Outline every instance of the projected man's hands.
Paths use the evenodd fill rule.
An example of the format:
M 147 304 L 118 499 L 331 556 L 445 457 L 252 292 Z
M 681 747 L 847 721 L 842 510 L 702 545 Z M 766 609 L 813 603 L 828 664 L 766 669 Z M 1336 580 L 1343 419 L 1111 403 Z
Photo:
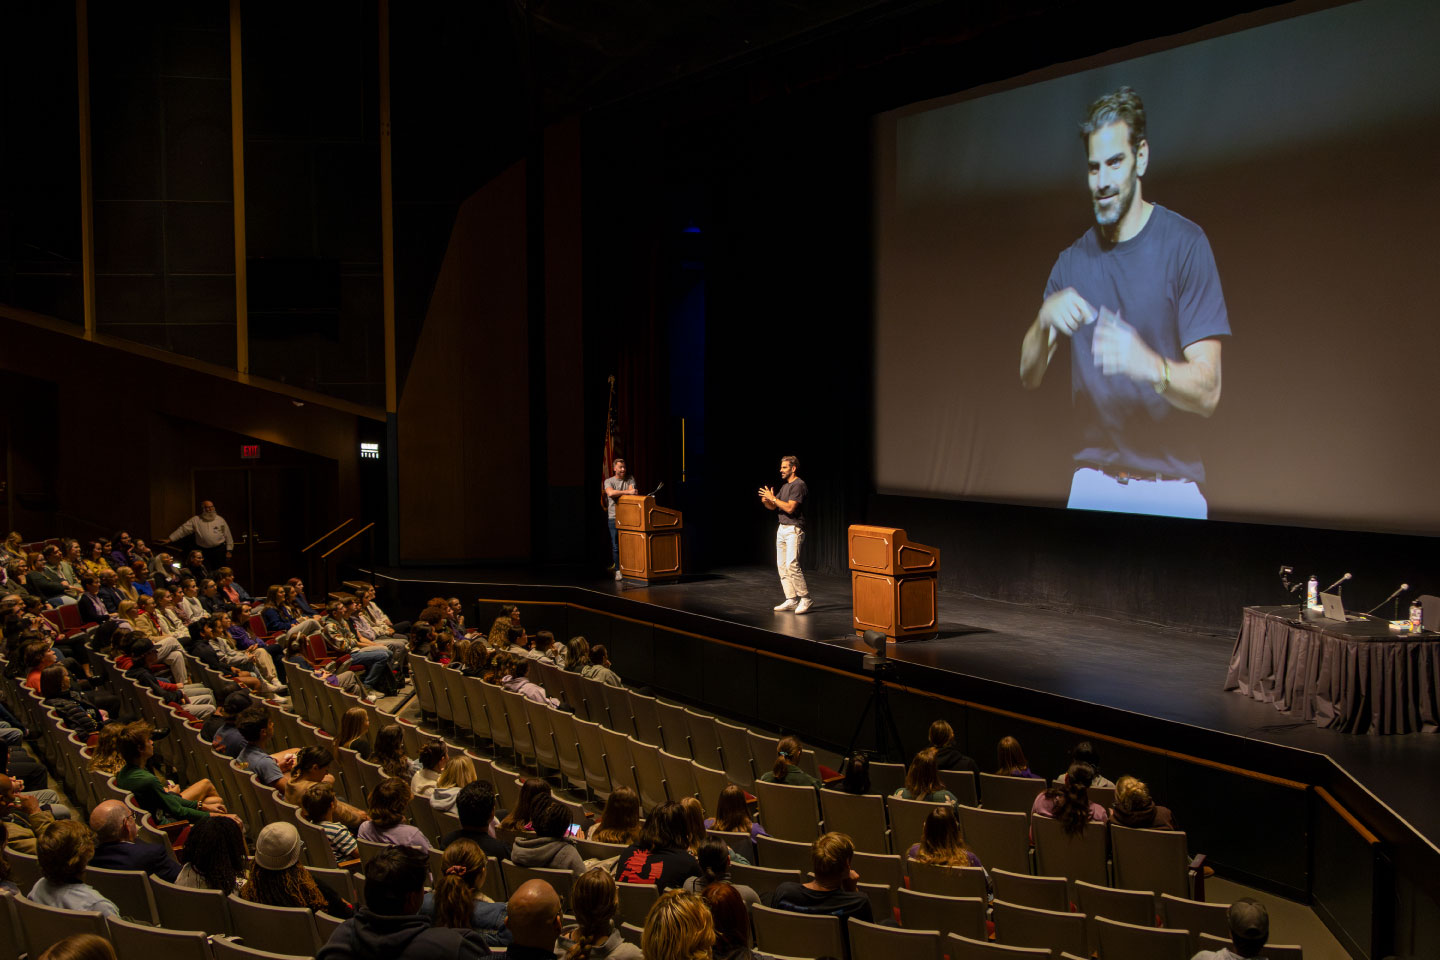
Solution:
M 1043 303 L 1038 315 L 1038 319 L 1042 329 L 1069 336 L 1085 324 L 1093 322 L 1097 319 L 1097 310 L 1072 288 L 1068 287 L 1047 297 Z M 1049 337 L 1052 343 L 1054 339 L 1053 332 Z
M 1092 351 L 1095 365 L 1107 376 L 1123 375 L 1135 380 L 1151 384 L 1159 383 L 1164 375 L 1164 362 L 1118 314 L 1106 308 L 1101 308 L 1093 340 Z

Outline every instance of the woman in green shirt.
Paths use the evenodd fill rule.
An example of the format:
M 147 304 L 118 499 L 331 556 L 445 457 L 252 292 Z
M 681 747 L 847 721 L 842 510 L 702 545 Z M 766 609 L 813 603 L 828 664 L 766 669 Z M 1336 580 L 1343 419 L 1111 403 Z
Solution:
M 802 751 L 802 744 L 796 737 L 787 736 L 779 740 L 777 747 L 777 757 L 773 768 L 760 776 L 761 781 L 791 785 L 817 787 L 821 786 L 821 781 L 807 773 L 798 766 Z
M 117 786 L 133 794 L 138 805 L 164 823 L 182 820 L 196 822 L 206 819 L 212 814 L 226 813 L 224 802 L 209 779 L 203 779 L 184 789 L 169 787 L 146 768 L 145 764 L 154 751 L 149 723 L 137 722 L 128 725 L 119 739 L 119 751 L 126 764 L 115 776 Z
M 933 746 L 919 752 L 912 761 L 907 771 L 905 785 L 894 793 L 895 797 L 907 800 L 922 800 L 929 803 L 942 803 L 953 805 L 958 803 L 956 796 L 947 789 L 939 778 L 938 767 L 936 759 L 938 751 Z

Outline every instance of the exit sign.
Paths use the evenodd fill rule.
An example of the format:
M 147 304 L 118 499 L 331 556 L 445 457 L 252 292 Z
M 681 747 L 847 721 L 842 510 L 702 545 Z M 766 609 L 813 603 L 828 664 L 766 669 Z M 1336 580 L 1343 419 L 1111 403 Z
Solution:
M 257 444 L 246 444 L 241 447 L 241 459 L 254 460 L 260 458 L 260 446 Z

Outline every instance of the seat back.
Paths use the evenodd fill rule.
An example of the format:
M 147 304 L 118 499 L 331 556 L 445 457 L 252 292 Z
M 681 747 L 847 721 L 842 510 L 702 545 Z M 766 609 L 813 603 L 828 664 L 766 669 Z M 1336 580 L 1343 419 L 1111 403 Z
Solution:
M 641 793 L 635 777 L 630 751 L 631 738 L 607 727 L 601 726 L 599 732 L 604 748 L 604 756 L 611 788 L 624 785 Z M 652 808 L 653 796 L 650 804 L 646 802 L 642 793 L 642 803 L 647 814 Z
M 757 946 L 768 953 L 794 957 L 845 957 L 846 953 L 840 917 L 830 915 L 808 915 L 757 905 L 751 906 L 751 919 Z
M 250 948 L 280 953 L 311 955 L 321 946 L 312 911 L 303 907 L 275 907 L 243 900 L 236 893 L 229 896 L 229 909 L 235 934 Z
M 694 759 L 690 742 L 688 713 L 683 706 L 657 699 L 654 704 L 660 729 L 661 745 L 667 752 L 688 760 Z
M 211 942 L 211 949 L 215 960 L 307 960 L 304 955 L 278 953 L 254 948 L 246 945 L 237 940 L 222 938 L 214 938 Z
M 711 769 L 724 769 L 724 762 L 721 755 L 721 744 L 714 716 L 686 708 L 685 712 L 687 717 L 692 759 Z
M 700 791 L 699 783 L 695 775 L 692 762 L 683 756 L 672 754 L 660 748 L 657 752 L 667 788 L 667 792 L 672 799 L 678 800 L 687 796 L 699 796 Z
M 903 787 L 907 769 L 905 764 L 872 762 L 869 766 L 870 788 L 871 792 L 888 797 Z
M 892 795 L 884 798 L 890 822 L 890 837 L 893 851 L 903 856 L 909 848 L 920 841 L 925 821 L 933 810 L 946 804 L 915 800 L 907 800 Z
M 1116 886 L 1128 889 L 1146 889 L 1180 898 L 1189 898 L 1191 894 L 1188 865 L 1189 860 L 1187 835 L 1181 831 L 1128 828 L 1112 823 L 1109 830 L 1112 843 Z
M 819 835 L 820 816 L 816 790 L 811 787 L 764 782 L 756 779 L 750 788 L 759 801 L 759 819 L 769 834 L 778 838 L 809 843 Z
M 724 768 L 731 781 L 752 793 L 757 774 L 755 764 L 752 760 L 750 741 L 746 729 L 714 719 L 714 728 L 719 739 Z M 768 756 L 760 759 L 764 769 L 769 769 L 775 760 L 774 756 Z
M 904 929 L 865 922 L 851 916 L 847 922 L 850 953 L 850 960 L 891 960 L 901 956 L 909 960 L 943 960 L 941 932 L 937 929 L 924 930 L 916 929 Z
M 92 886 L 115 904 L 122 917 L 141 924 L 153 925 L 159 923 L 147 873 L 139 870 L 116 870 L 92 867 L 85 869 L 85 882 Z
M 1028 815 L 1024 813 L 991 810 L 961 805 L 958 809 L 961 823 L 961 831 L 967 843 L 976 853 L 987 867 L 1005 869 L 1015 873 L 1031 873 Z
M 901 888 L 897 893 L 902 926 L 908 929 L 927 930 L 938 930 L 942 936 L 953 934 L 983 940 L 986 936 L 986 903 L 983 897 L 948 897 Z
M 1267 943 L 1260 955 L 1270 960 L 1303 960 L 1303 948 L 1298 945 L 1280 945 Z M 1218 951 L 1223 948 L 1231 946 L 1231 940 L 1227 937 L 1222 938 L 1211 934 L 1199 934 L 1200 950 Z
M 1082 880 L 1099 885 L 1108 885 L 1106 834 L 1103 824 L 1088 823 L 1080 833 L 1070 836 L 1063 831 L 1061 821 L 1038 815 L 1031 818 L 1031 826 L 1035 841 L 1037 873 L 1048 876 L 1063 876 L 1072 881 Z
M 853 795 L 838 790 L 822 789 L 818 794 L 826 832 L 841 832 L 851 837 L 857 851 L 884 853 L 889 851 L 890 836 L 885 817 L 885 798 L 877 794 Z
M 700 798 L 707 809 L 713 810 L 717 808 L 720 795 L 726 787 L 731 785 L 730 777 L 722 770 L 705 766 L 696 761 L 691 766 L 698 786 Z
M 1049 948 L 1032 948 L 1011 946 L 971 939 L 954 934 L 946 936 L 945 944 L 950 960 L 1045 960 L 1055 955 Z
M 219 891 L 184 887 L 151 876 L 149 881 L 159 923 L 163 928 L 185 930 L 203 930 L 212 934 L 228 934 L 233 932 L 226 895 Z
M 1206 948 L 1199 945 L 1199 939 L 1202 934 L 1209 934 L 1224 939 L 1228 945 L 1230 938 L 1227 904 L 1201 902 L 1173 896 L 1169 893 L 1160 895 L 1160 909 L 1164 927 L 1190 931 L 1192 953 Z M 1126 917 L 1104 913 L 1108 918 L 1132 922 Z
M 730 876 L 734 883 L 751 887 L 762 899 L 772 895 L 779 884 L 786 882 L 805 882 L 808 878 L 806 874 L 795 870 L 779 868 L 774 869 L 760 866 L 731 863 Z
M 646 917 L 658 898 L 658 888 L 652 884 L 617 883 L 617 887 L 619 903 L 618 916 L 624 922 L 643 927 Z
M 910 889 L 933 894 L 951 897 L 983 897 L 987 895 L 984 869 L 979 867 L 955 867 L 904 860 L 910 881 Z
M 1045 947 L 1055 950 L 1066 950 L 1078 954 L 1087 953 L 1086 919 L 1083 914 L 1032 908 L 1008 903 L 997 898 L 991 903 L 997 941 L 1010 945 L 1030 947 Z
M 586 680 L 582 677 L 580 681 L 587 691 L 586 696 L 592 703 L 597 699 L 604 703 L 608 718 L 601 722 L 603 726 L 626 736 L 634 736 L 635 730 L 628 689 Z
M 491 722 L 487 709 L 486 697 L 482 688 L 484 682 L 477 677 L 469 677 L 462 674 L 459 679 L 460 686 L 464 695 L 465 707 L 468 717 L 468 726 L 475 742 L 492 742 Z
M 1078 880 L 1073 886 L 1078 911 L 1090 918 L 1101 917 L 1141 926 L 1154 926 L 1156 922 L 1155 895 L 1150 891 L 1135 891 L 1099 886 Z M 1098 928 L 1093 922 L 1088 925 L 1088 949 L 1092 953 L 1099 949 Z M 1192 937 L 1191 953 L 1196 952 Z M 1183 924 L 1166 924 L 1179 927 Z M 1224 907 L 1221 914 L 1229 909 Z
M 555 740 L 550 717 L 553 712 L 549 706 L 526 698 L 521 698 L 524 713 L 532 735 L 532 742 L 538 768 L 542 771 L 560 769 L 560 763 L 555 744 Z
M 506 888 L 512 891 L 516 890 L 523 884 L 531 880 L 543 880 L 553 888 L 560 899 L 563 912 L 570 912 L 569 906 L 574 878 L 573 873 L 567 869 L 537 868 L 519 866 L 507 859 L 500 862 L 499 867 Z
M 55 943 L 75 934 L 88 933 L 105 938 L 107 931 L 104 915 L 98 912 L 69 910 L 46 906 L 33 902 L 22 896 L 10 898 L 15 908 L 23 939 L 31 958 L 37 958 Z
M 678 799 L 682 794 L 677 793 L 673 798 L 669 795 L 659 756 L 659 748 L 642 742 L 632 737 L 627 739 L 630 758 L 635 779 L 644 809 L 652 812 L 657 805 L 669 799 Z
M 553 738 L 558 766 L 566 781 L 573 787 L 583 791 L 588 784 L 574 715 L 563 710 L 546 708 L 551 731 Z
M 1045 791 L 1047 782 L 1038 778 L 1027 778 L 981 773 L 977 775 L 981 803 L 985 809 L 1029 813 L 1037 795 Z
M 635 730 L 634 735 L 639 741 L 655 747 L 664 746 L 657 698 L 641 694 L 631 689 L 629 693 L 630 708 Z
M 535 756 L 535 746 L 533 733 L 530 727 L 525 708 L 526 698 L 519 693 L 501 689 L 499 695 L 506 713 L 514 754 L 523 762 L 523 758 Z
M 511 731 L 510 722 L 502 689 L 496 685 L 479 680 L 481 696 L 485 705 L 489 724 L 491 741 L 497 749 L 513 753 L 515 748 L 515 742 Z M 474 693 L 473 688 L 468 693 Z
M 991 869 L 991 875 L 994 885 L 995 898 L 1013 904 L 1034 908 L 1057 911 L 1068 911 L 1070 906 L 1068 883 L 1065 877 L 1034 876 L 999 869 Z
M 25 895 L 41 879 L 42 875 L 37 856 L 33 854 L 25 853 L 12 849 L 6 849 L 5 854 L 11 869 L 11 880 Z
M 749 831 L 734 832 L 709 829 L 706 834 L 721 840 L 733 853 L 737 854 L 751 865 L 761 863 L 755 840 Z
M 208 936 L 205 931 L 176 931 L 130 922 L 112 917 L 107 919 L 108 934 L 119 960 L 144 960 L 161 956 L 167 960 L 211 960 Z
M 602 798 L 608 797 L 613 789 L 605 759 L 605 745 L 601 726 L 597 723 L 591 722 L 575 717 L 573 721 L 587 788 L 593 794 Z
M 973 806 L 978 804 L 978 790 L 977 775 L 974 771 L 962 770 L 940 770 L 939 774 L 941 781 L 950 792 L 955 795 L 959 803 Z
M 861 884 L 880 884 L 892 890 L 905 886 L 905 873 L 903 860 L 899 855 L 868 853 L 858 850 L 852 857 L 852 869 L 859 874 Z
M 808 873 L 812 868 L 811 844 L 785 840 L 765 835 L 758 835 L 754 841 L 759 864 L 767 868 L 791 870 L 801 873 Z
M 1188 931 L 1129 924 L 1101 917 L 1093 919 L 1093 925 L 1097 928 L 1100 953 L 1104 960 L 1189 960 L 1191 939 Z

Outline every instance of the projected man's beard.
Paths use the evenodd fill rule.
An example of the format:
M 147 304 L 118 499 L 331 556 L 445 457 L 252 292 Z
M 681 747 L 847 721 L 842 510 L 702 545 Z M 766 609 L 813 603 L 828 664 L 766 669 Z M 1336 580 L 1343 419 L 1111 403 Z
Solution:
M 1092 206 L 1098 226 L 1112 226 L 1124 218 L 1130 209 L 1134 199 L 1138 177 L 1136 170 L 1132 166 L 1132 170 L 1122 187 L 1110 186 L 1104 192 L 1092 191 Z

